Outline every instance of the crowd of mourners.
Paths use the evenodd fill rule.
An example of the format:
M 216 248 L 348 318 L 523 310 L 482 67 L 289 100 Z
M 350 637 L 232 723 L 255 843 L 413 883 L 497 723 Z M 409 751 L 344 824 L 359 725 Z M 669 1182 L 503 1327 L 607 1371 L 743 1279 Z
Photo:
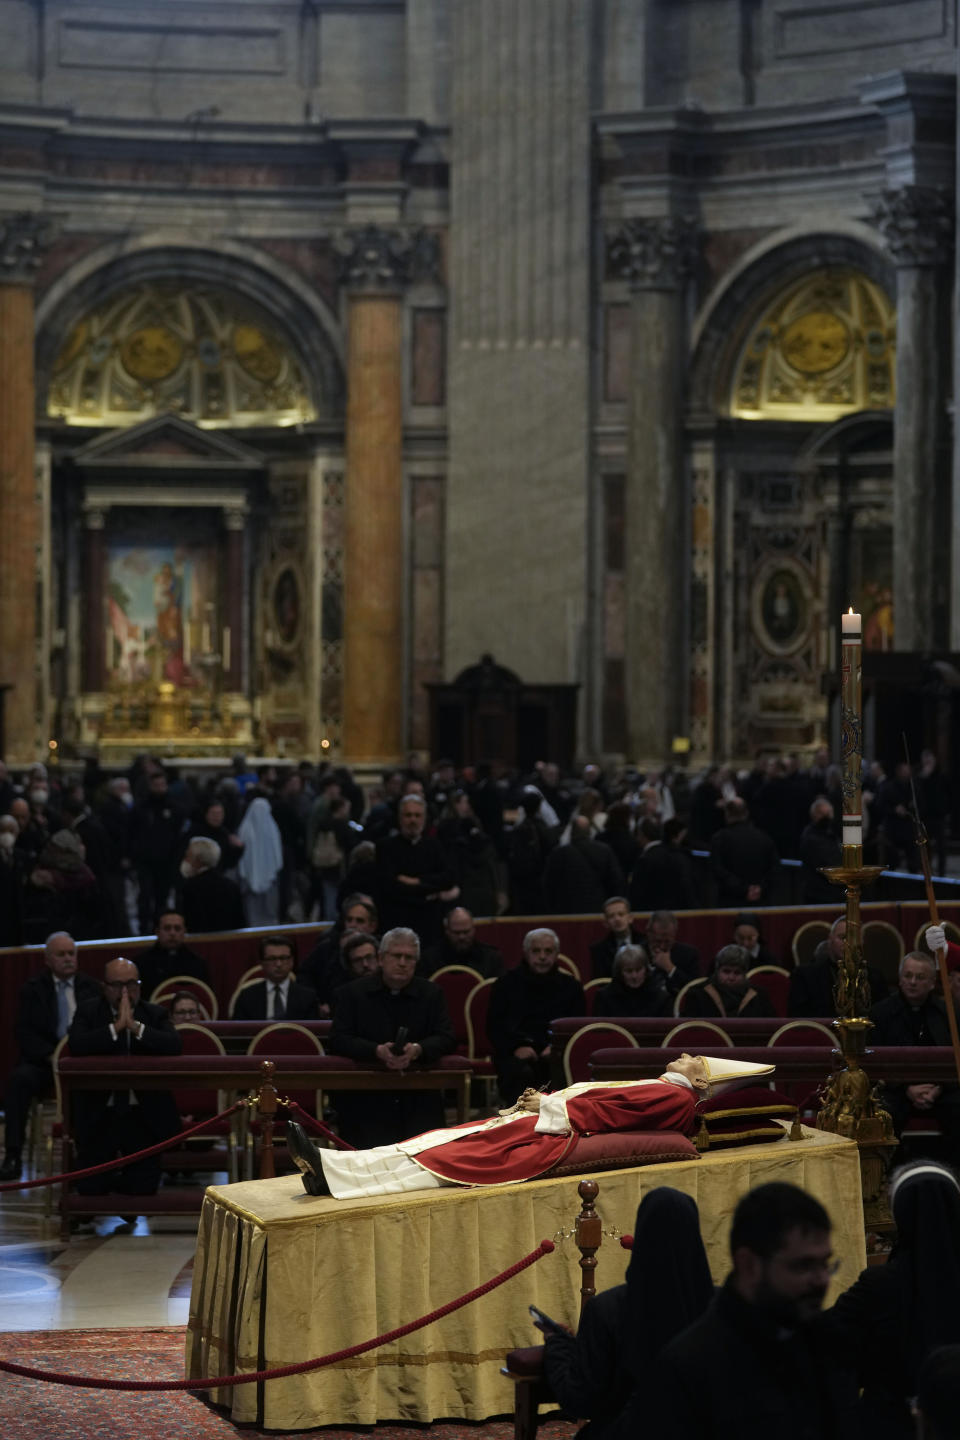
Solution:
M 325 763 L 251 767 L 235 756 L 228 773 L 208 773 L 202 781 L 146 755 L 123 774 L 107 774 L 91 761 L 82 772 L 69 773 L 39 764 L 12 775 L 0 761 L 0 945 L 39 942 L 58 927 L 81 939 L 154 932 L 161 913 L 174 906 L 194 933 L 336 917 L 345 894 L 362 892 L 390 907 L 392 842 L 402 831 L 400 806 L 408 796 L 423 801 L 419 835 L 435 871 L 441 910 L 455 901 L 476 916 L 593 914 L 610 895 L 624 895 L 634 910 L 678 910 L 706 904 L 754 909 L 772 901 L 782 858 L 801 862 L 804 903 L 827 903 L 841 898 L 818 872 L 840 858 L 841 772 L 822 748 L 804 768 L 793 756 L 762 759 L 749 771 L 713 765 L 697 776 L 677 769 L 606 772 L 593 763 L 568 776 L 550 761 L 523 775 L 499 765 L 410 764 L 385 773 L 381 785 L 363 791 L 348 768 Z M 914 775 L 901 763 L 889 777 L 877 761 L 864 768 L 865 861 L 894 869 L 918 869 L 911 783 L 941 871 L 950 827 L 951 787 L 926 750 Z M 696 865 L 693 852 L 707 852 L 708 863 Z

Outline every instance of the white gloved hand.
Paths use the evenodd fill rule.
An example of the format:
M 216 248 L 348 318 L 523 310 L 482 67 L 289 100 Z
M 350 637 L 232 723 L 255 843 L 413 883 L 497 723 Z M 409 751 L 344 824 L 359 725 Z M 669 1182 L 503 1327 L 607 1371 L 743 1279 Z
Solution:
M 940 925 L 930 925 L 925 932 L 925 940 L 927 945 L 931 952 L 936 953 L 947 948 L 947 940 L 944 928 Z

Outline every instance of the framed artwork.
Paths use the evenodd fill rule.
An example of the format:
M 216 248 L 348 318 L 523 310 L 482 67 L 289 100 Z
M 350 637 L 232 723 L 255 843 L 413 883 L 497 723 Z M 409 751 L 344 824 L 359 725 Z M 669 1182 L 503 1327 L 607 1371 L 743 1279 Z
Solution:
M 148 546 L 118 543 L 108 546 L 106 578 L 106 675 L 108 684 L 131 685 L 169 681 L 181 687 L 198 684 L 195 659 L 210 639 L 208 617 L 217 599 L 216 553 L 213 546 L 152 545 Z
M 766 569 L 758 579 L 753 592 L 753 619 L 755 632 L 766 650 L 778 654 L 790 654 L 800 647 L 807 635 L 810 619 L 810 607 L 807 587 L 802 572 L 796 567 L 780 562 Z
M 278 575 L 274 584 L 273 599 L 273 613 L 277 636 L 282 645 L 291 646 L 297 641 L 300 628 L 300 588 L 296 572 L 291 566 L 286 566 Z

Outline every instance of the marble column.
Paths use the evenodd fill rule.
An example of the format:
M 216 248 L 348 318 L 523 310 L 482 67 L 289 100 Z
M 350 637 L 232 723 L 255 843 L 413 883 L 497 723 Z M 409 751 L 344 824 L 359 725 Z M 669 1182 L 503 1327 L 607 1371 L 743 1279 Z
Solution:
M 688 672 L 682 641 L 685 633 L 688 510 L 682 448 L 682 383 L 686 333 L 684 289 L 695 256 L 696 224 L 683 217 L 628 220 L 608 237 L 607 257 L 610 276 L 630 281 L 632 326 L 626 506 L 626 559 L 625 563 L 627 759 L 641 766 L 661 766 L 669 759 L 672 739 L 683 721 Z
M 108 668 L 107 639 L 108 616 L 105 604 L 105 512 L 101 509 L 92 508 L 84 510 L 84 549 L 83 572 L 84 596 L 84 692 L 98 693 L 104 690 Z
M 528 682 L 581 682 L 588 689 L 593 675 L 586 660 L 587 550 L 590 450 L 591 116 L 595 6 L 581 0 L 452 0 L 451 164 L 449 429 L 450 459 L 447 490 L 444 670 L 449 680 L 487 651 Z
M 950 586 L 949 526 L 950 462 L 947 401 L 949 383 L 952 306 L 943 299 L 949 292 L 946 269 L 952 229 L 951 207 L 946 193 L 939 188 L 908 185 L 882 193 L 874 216 L 897 268 L 896 394 L 894 422 L 893 555 L 895 648 L 906 652 L 948 646 L 948 609 Z
M 227 692 L 236 693 L 243 689 L 243 667 L 245 600 L 243 553 L 246 516 L 242 509 L 231 507 L 223 510 L 226 533 L 224 626 L 230 631 L 229 663 L 223 666 L 223 687 Z M 221 635 L 220 647 L 222 652 L 224 639 Z
M 402 289 L 409 277 L 412 251 L 411 240 L 401 232 L 368 226 L 350 236 L 343 257 L 343 278 L 347 288 L 348 321 L 344 587 L 344 654 L 343 749 L 347 764 L 395 764 L 402 755 L 404 732 L 404 640 L 403 607 L 404 545 L 402 447 Z
M 46 738 L 38 729 L 37 578 L 36 551 L 40 530 L 34 471 L 35 415 L 33 278 L 42 257 L 47 222 L 35 214 L 0 217 L 0 686 L 5 687 L 5 761 L 21 764 L 46 756 Z

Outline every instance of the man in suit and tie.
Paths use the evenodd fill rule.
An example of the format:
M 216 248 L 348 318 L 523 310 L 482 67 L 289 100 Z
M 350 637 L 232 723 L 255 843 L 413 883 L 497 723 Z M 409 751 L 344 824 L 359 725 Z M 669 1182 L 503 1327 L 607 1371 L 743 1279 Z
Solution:
M 18 1180 L 22 1172 L 22 1151 L 28 1113 L 32 1101 L 50 1093 L 53 1087 L 51 1057 L 60 1039 L 66 1036 L 78 1004 L 100 995 L 99 986 L 94 979 L 78 971 L 76 943 L 68 933 L 60 931 L 49 935 L 44 946 L 45 971 L 26 982 L 20 992 L 15 1030 L 19 1051 L 19 1059 L 10 1076 L 5 1091 L 5 1155 L 0 1171 L 0 1181 Z
M 277 935 L 263 937 L 260 942 L 261 965 L 265 979 L 246 986 L 240 993 L 235 1004 L 233 1018 L 239 1020 L 294 1021 L 319 1019 L 318 996 L 312 988 L 297 983 L 291 977 L 296 961 L 296 954 L 292 940 Z
M 182 1041 L 164 1008 L 141 1000 L 139 970 L 130 960 L 120 957 L 106 963 L 101 996 L 79 1004 L 68 1034 L 71 1056 L 139 1057 L 181 1054 Z M 115 1091 L 93 1090 L 77 1094 L 72 1125 L 77 1145 L 77 1168 L 81 1169 L 136 1152 L 178 1132 L 181 1126 L 172 1092 L 132 1088 L 121 1084 Z M 79 1193 L 94 1195 L 115 1191 L 127 1194 L 156 1194 L 162 1170 L 162 1154 L 134 1162 L 118 1171 L 92 1176 L 78 1182 Z

